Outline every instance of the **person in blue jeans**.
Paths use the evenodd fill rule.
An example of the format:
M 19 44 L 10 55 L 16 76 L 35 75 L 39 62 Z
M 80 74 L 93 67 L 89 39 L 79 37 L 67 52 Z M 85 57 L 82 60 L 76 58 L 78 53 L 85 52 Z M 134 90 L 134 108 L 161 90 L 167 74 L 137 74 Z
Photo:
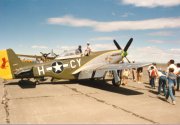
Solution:
M 180 63 L 177 63 L 177 73 L 176 71 L 177 77 L 177 89 L 175 90 L 179 91 L 180 81 Z
M 166 84 L 167 78 L 165 72 L 161 71 L 158 71 L 159 80 L 158 93 L 160 96 L 161 92 L 161 88 L 163 88 L 163 92 L 166 97 Z
M 172 72 L 174 72 L 174 69 L 173 68 L 169 68 L 169 72 L 167 76 L 167 85 L 168 89 L 166 97 L 166 99 L 167 101 L 169 96 L 170 96 L 173 104 L 175 105 L 176 104 L 175 99 L 175 95 L 174 97 L 173 92 L 177 82 L 176 75 Z

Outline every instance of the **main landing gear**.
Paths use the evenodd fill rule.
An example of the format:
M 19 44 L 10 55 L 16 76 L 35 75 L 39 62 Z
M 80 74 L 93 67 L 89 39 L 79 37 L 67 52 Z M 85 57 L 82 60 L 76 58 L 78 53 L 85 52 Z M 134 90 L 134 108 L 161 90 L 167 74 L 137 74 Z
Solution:
M 119 73 L 120 75 L 119 71 L 115 70 L 111 73 L 113 73 L 113 77 L 112 82 L 113 86 L 118 87 L 119 87 L 121 83 L 121 78 L 120 80 Z

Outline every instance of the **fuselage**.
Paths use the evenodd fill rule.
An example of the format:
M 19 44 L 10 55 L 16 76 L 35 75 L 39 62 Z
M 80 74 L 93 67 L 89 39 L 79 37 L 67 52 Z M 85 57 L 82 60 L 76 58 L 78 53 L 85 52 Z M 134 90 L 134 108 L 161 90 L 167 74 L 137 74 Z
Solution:
M 93 52 L 88 56 L 82 56 L 74 58 L 58 59 L 50 61 L 45 63 L 33 65 L 33 73 L 34 77 L 41 77 L 43 76 L 48 77 L 52 77 L 58 79 L 71 79 L 69 80 L 77 79 L 78 75 L 79 72 L 81 71 L 90 69 L 102 66 L 108 64 L 113 64 L 117 63 L 122 60 L 123 56 L 122 55 L 123 51 L 119 50 L 108 50 L 110 51 L 105 51 Z

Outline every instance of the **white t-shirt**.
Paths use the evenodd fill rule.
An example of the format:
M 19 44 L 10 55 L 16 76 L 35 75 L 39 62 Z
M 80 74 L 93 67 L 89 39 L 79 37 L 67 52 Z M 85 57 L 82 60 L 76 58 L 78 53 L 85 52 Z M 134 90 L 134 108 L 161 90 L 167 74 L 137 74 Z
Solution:
M 163 72 L 158 71 L 158 75 L 159 77 L 162 76 L 167 76 L 162 73 Z
M 177 67 L 176 74 L 179 73 L 180 73 L 180 67 Z M 180 77 L 180 74 L 176 75 Z
M 174 73 L 178 72 L 177 71 L 177 66 L 174 64 L 172 64 L 168 66 L 167 69 L 167 73 L 169 73 L 169 68 L 173 68 L 174 69 Z

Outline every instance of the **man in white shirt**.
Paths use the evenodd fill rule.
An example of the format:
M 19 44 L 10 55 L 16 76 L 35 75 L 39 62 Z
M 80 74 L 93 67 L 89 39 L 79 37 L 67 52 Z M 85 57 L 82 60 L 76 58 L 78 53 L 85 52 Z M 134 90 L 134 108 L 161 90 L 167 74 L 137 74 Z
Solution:
M 169 73 L 169 68 L 173 68 L 174 69 L 174 73 L 178 72 L 177 71 L 177 67 L 174 63 L 176 62 L 172 59 L 168 62 L 167 73 Z

